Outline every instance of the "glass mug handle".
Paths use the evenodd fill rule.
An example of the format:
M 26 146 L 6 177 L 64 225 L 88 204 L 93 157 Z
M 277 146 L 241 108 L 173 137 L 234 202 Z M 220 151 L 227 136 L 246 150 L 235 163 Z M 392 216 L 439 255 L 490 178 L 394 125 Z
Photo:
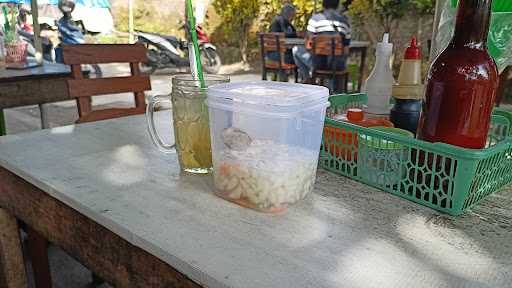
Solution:
M 157 95 L 152 98 L 149 102 L 146 108 L 146 117 L 148 129 L 152 142 L 156 145 L 159 150 L 165 153 L 176 153 L 176 149 L 175 151 L 176 143 L 170 144 L 165 143 L 160 136 L 156 128 L 154 114 L 154 109 L 157 104 L 164 102 L 168 102 L 172 104 L 171 98 L 167 95 Z M 172 106 L 171 109 L 172 111 Z

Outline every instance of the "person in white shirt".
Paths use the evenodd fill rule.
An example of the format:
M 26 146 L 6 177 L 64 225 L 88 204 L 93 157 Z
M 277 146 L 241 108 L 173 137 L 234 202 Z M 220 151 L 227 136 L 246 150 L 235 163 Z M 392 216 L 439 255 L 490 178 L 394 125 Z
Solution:
M 343 43 L 346 48 L 346 52 L 337 62 L 337 69 L 341 70 L 345 70 L 346 66 L 346 60 L 348 53 L 348 47 L 350 46 L 351 34 L 351 28 L 347 17 L 339 14 L 336 9 L 339 5 L 340 0 L 323 0 L 323 6 L 324 10 L 320 13 L 314 14 L 308 22 L 307 29 L 307 37 L 313 35 L 334 35 L 339 34 L 344 38 Z M 309 51 L 303 46 L 297 46 L 293 48 L 293 53 L 294 59 L 299 71 L 299 76 L 303 83 L 312 83 L 311 74 L 314 66 L 321 68 L 328 68 L 334 59 L 330 56 L 324 57 L 317 57 L 317 63 L 313 63 L 313 58 L 310 51 Z

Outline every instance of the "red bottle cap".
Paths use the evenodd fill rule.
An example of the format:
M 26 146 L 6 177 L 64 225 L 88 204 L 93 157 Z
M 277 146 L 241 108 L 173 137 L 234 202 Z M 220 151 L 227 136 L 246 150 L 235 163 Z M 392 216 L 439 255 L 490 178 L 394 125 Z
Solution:
M 363 120 L 364 118 L 364 114 L 363 110 L 355 108 L 352 108 L 347 110 L 347 119 L 351 122 L 358 122 Z
M 417 45 L 417 42 L 416 37 L 412 37 L 410 45 L 411 46 L 407 48 L 404 55 L 404 59 L 409 60 L 416 60 L 421 59 L 421 51 Z

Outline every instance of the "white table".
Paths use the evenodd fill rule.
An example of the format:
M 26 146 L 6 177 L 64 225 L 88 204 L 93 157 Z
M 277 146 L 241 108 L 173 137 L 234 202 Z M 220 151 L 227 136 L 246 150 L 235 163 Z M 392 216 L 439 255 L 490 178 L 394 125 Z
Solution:
M 288 46 L 304 46 L 305 44 L 305 39 L 303 38 L 285 38 L 285 44 Z M 364 41 L 352 40 L 350 44 L 350 48 L 367 48 L 370 46 L 370 42 L 368 41 Z
M 0 137 L 0 200 L 1 210 L 24 221 L 57 245 L 61 245 L 95 272 L 120 287 L 169 286 L 170 277 L 185 288 L 198 284 L 210 288 L 333 287 L 510 287 L 512 279 L 512 192 L 509 188 L 490 197 L 464 216 L 450 217 L 324 171 L 319 171 L 314 194 L 280 216 L 267 215 L 243 208 L 212 195 L 210 177 L 180 176 L 176 155 L 163 155 L 150 143 L 143 115 L 120 119 Z M 0 244 L 17 243 L 5 233 L 0 238 Z M 161 119 L 159 125 L 168 125 L 170 119 Z M 135 250 L 136 254 L 125 255 L 126 250 Z M 141 264 L 152 264 L 147 268 Z

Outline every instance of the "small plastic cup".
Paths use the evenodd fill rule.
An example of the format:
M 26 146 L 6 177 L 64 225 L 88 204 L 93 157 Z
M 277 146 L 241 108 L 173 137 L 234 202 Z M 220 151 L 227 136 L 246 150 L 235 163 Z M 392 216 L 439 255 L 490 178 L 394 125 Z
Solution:
M 405 164 L 408 160 L 408 147 L 400 143 L 380 137 L 359 134 L 359 169 L 358 173 L 364 180 L 379 184 L 384 187 L 391 187 L 398 184 L 406 172 Z M 414 138 L 414 134 L 404 129 L 385 127 L 376 127 L 371 129 L 391 134 L 398 135 L 410 138 Z

